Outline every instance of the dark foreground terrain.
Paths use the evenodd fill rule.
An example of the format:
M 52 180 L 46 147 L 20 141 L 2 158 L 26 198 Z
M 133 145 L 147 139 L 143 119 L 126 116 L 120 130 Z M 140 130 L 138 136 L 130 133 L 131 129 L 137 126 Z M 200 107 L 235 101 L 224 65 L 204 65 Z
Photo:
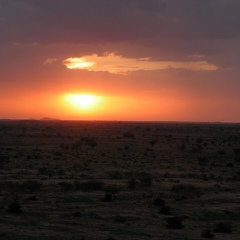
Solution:
M 206 238 L 225 239 L 240 239 L 240 124 L 204 124 L 105 122 L 37 121 L 0 121 L 0 239 L 30 239 L 41 240 L 45 239 L 116 240 L 202 239 Z

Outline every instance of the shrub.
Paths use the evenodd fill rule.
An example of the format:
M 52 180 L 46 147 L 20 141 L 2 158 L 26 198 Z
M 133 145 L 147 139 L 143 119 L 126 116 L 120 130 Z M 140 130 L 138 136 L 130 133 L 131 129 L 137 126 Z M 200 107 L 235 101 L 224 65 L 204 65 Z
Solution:
M 127 132 L 123 134 L 123 138 L 132 139 L 134 140 L 135 138 L 134 134 L 130 133 L 131 132 Z
M 202 231 L 201 236 L 203 238 L 214 238 L 214 234 L 212 233 L 210 229 L 206 229 Z
M 120 186 L 114 185 L 109 185 L 105 187 L 104 186 L 104 190 L 106 193 L 110 193 L 114 195 L 118 193 L 122 190 Z
M 108 173 L 110 179 L 122 179 L 122 177 L 123 177 L 121 172 L 119 171 L 112 171 Z
M 203 194 L 201 189 L 195 186 L 190 184 L 188 185 L 179 184 L 172 187 L 172 192 L 174 192 L 177 196 L 178 199 L 181 200 L 189 198 L 199 197 Z
M 74 212 L 73 215 L 75 217 L 82 217 L 82 213 L 78 211 L 76 212 Z
M 167 221 L 167 228 L 172 229 L 183 229 L 184 227 L 184 225 L 182 223 L 182 219 L 179 217 L 170 217 L 172 218 L 168 218 Z
M 171 208 L 168 206 L 163 206 L 159 209 L 159 213 L 165 215 L 170 215 L 171 213 Z
M 120 215 L 116 215 L 118 216 L 115 216 L 114 221 L 119 223 L 123 223 L 126 222 L 126 218 Z
M 162 198 L 158 197 L 155 199 L 154 198 L 153 205 L 156 206 L 160 207 L 165 205 L 165 202 Z
M 32 195 L 27 197 L 23 200 L 28 201 L 36 201 L 39 199 L 35 196 L 37 195 Z
M 132 178 L 129 180 L 128 181 L 127 188 L 132 190 L 136 189 L 136 179 Z
M 152 186 L 152 182 L 153 180 L 151 174 L 144 172 L 142 173 L 140 173 L 139 178 L 140 178 L 140 182 L 144 185 L 149 187 Z
M 19 204 L 18 200 L 14 199 L 16 200 L 14 200 L 9 204 L 7 208 L 7 212 L 13 214 L 18 214 L 22 213 L 22 211 L 20 203 Z
M 44 166 L 45 167 L 41 167 L 38 169 L 38 173 L 42 175 L 49 176 L 49 177 L 52 176 L 53 172 L 54 174 L 53 170 L 49 169 L 48 167 Z
M 19 182 L 11 181 L 5 181 L 1 183 L 1 189 L 3 190 L 7 190 L 13 192 L 17 192 L 19 189 Z
M 239 155 L 240 155 L 240 148 L 235 148 L 234 150 L 234 154 Z
M 97 146 L 97 142 L 95 140 L 91 140 L 87 142 L 86 145 L 92 148 L 93 148 Z
M 232 233 L 232 227 L 230 223 L 226 222 L 220 222 L 215 225 L 214 230 L 215 232 L 228 233 Z
M 106 193 L 105 194 L 103 200 L 105 202 L 112 202 L 113 201 L 113 197 L 112 193 L 108 193 L 110 192 Z
M 58 184 L 61 188 L 62 190 L 66 192 L 67 191 L 71 190 L 72 188 L 72 184 L 68 182 L 59 182 Z
M 234 164 L 230 162 L 226 164 L 226 167 L 233 168 L 234 166 Z
M 82 137 L 80 141 L 81 143 L 82 141 L 85 145 L 90 147 L 93 148 L 98 145 L 97 144 L 97 143 L 95 139 L 91 137 Z
M 159 141 L 155 139 L 151 139 L 153 140 L 149 140 L 151 141 L 149 142 L 151 146 L 153 146 Z
M 39 191 L 42 187 L 42 183 L 36 180 L 26 180 L 28 181 L 24 181 L 20 186 L 21 189 L 27 191 L 34 192 Z
M 98 191 L 102 190 L 105 184 L 104 183 L 104 182 L 96 180 L 91 180 L 89 181 L 84 182 L 80 183 L 79 184 L 79 188 L 83 191 Z

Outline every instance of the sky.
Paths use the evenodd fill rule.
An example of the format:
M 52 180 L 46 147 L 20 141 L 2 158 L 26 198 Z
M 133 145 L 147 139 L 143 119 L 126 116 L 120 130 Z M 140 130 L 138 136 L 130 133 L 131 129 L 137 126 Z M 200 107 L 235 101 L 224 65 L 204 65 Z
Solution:
M 106 120 L 151 121 L 240 122 L 240 19 L 240 0 L 234 0 L 86 0 L 0 0 L 0 119 L 39 119 L 45 117 L 70 120 Z

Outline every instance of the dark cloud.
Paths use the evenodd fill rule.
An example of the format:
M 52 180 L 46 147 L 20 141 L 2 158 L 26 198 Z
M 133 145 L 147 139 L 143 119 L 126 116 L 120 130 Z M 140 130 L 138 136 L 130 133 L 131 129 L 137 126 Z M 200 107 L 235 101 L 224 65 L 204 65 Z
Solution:
M 240 21 L 240 17 L 239 13 L 240 9 L 240 2 L 237 0 L 191 0 L 193 1 L 183 0 L 179 1 L 175 0 L 167 1 L 168 5 L 168 16 L 166 16 L 173 27 L 177 32 L 178 36 L 195 38 L 198 39 L 212 39 L 227 38 L 236 37 L 240 35 L 240 31 L 239 27 Z
M 86 1 L 66 0 L 49 1 L 27 0 L 8 1 L 2 0 L 3 7 L 2 11 L 4 14 L 6 35 L 2 39 L 13 41 L 41 42 L 45 43 L 60 42 L 72 42 L 76 43 L 93 42 L 110 42 L 133 39 L 146 33 L 147 26 L 155 22 L 156 15 L 163 10 L 164 4 L 160 3 L 156 0 L 125 1 L 105 0 L 101 1 L 93 0 Z
M 100 0 L 35 0 L 1 0 L 1 23 L 0 28 L 4 34 L 0 36 L 1 41 L 20 42 L 61 43 L 62 42 L 83 43 L 90 42 L 94 43 L 101 42 L 111 42 L 130 41 L 143 43 L 148 42 L 153 42 L 184 39 L 212 39 L 236 37 L 240 35 L 240 30 L 239 26 L 240 22 L 240 2 L 237 0 L 172 0 L 163 1 L 157 0 Z

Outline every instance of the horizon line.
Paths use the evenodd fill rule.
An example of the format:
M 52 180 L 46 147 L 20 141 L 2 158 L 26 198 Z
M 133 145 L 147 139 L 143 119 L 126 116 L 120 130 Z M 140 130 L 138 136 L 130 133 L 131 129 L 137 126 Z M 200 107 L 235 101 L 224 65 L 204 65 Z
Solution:
M 86 119 L 64 119 L 52 118 L 44 117 L 39 119 L 31 118 L 25 118 L 21 119 L 13 118 L 0 118 L 0 122 L 7 121 L 30 121 L 49 122 L 55 122 L 53 121 L 60 122 L 68 121 L 77 122 L 77 121 L 84 122 L 127 122 L 131 123 L 129 122 L 135 123 L 133 122 L 140 123 L 176 123 L 203 124 L 240 124 L 240 122 L 226 121 L 200 121 L 180 120 L 120 120 L 114 119 L 116 120 L 112 120 Z

